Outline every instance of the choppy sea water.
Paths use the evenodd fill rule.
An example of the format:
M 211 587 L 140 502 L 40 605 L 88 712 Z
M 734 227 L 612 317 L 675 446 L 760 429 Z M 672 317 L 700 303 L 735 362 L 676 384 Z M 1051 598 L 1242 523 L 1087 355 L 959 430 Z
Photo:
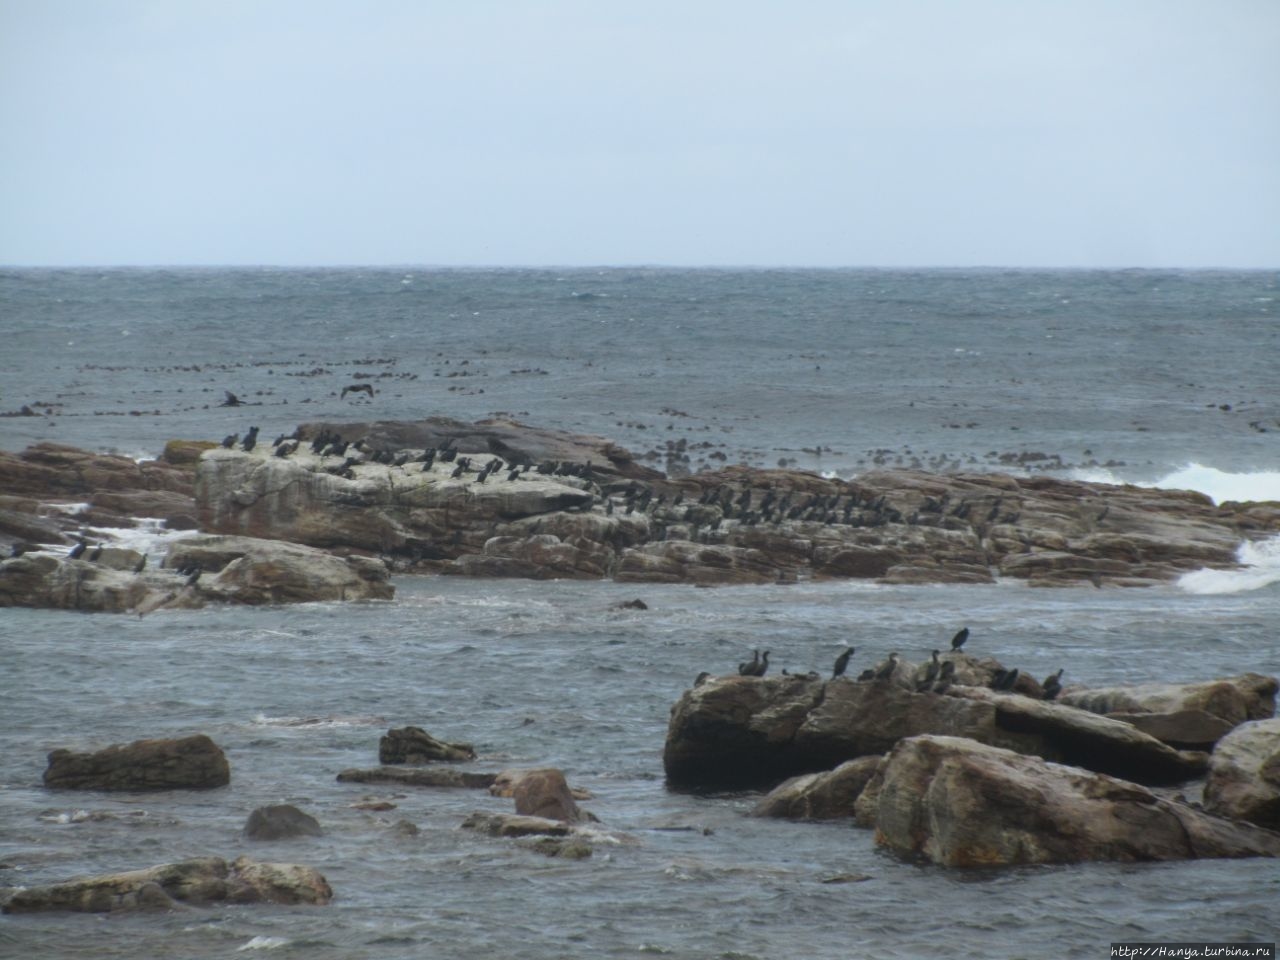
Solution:
M 847 641 L 864 665 L 894 649 L 915 660 L 967 623 L 973 648 L 1042 677 L 1064 666 L 1068 683 L 1178 681 L 1279 669 L 1280 567 L 1272 543 L 1247 547 L 1245 570 L 1146 590 L 1030 589 L 1020 585 L 900 587 L 841 582 L 719 589 L 399 577 L 393 603 L 160 612 L 143 618 L 0 610 L 0 884 L 42 883 L 202 855 L 298 861 L 321 868 L 337 893 L 328 908 L 231 907 L 117 916 L 0 917 L 0 954 L 39 957 L 603 957 L 980 957 L 1103 956 L 1111 940 L 1277 940 L 1280 869 L 1264 860 L 954 872 L 902 863 L 875 850 L 871 834 L 843 824 L 796 824 L 745 817 L 758 794 L 696 796 L 666 790 L 660 757 L 669 708 L 700 670 L 728 672 L 754 648 L 772 649 L 775 668 L 825 670 Z M 640 452 L 712 439 L 701 451 L 770 465 L 781 457 L 848 476 L 876 456 L 996 465 L 1001 452 L 1058 454 L 1065 470 L 1156 482 L 1187 469 L 1214 496 L 1265 495 L 1276 456 L 1274 274 L 1192 274 L 391 270 L 387 271 L 7 271 L 0 277 L 6 356 L 0 411 L 37 404 L 38 417 L 0 418 L 0 446 L 12 450 L 39 438 L 152 456 L 170 436 L 219 437 L 257 422 L 269 436 L 303 420 L 515 413 L 532 423 L 607 434 Z M 565 863 L 457 828 L 471 810 L 509 811 L 511 802 L 470 791 L 404 791 L 335 782 L 340 769 L 375 765 L 379 735 L 405 723 L 477 745 L 483 767 L 561 765 L 618 842 L 600 841 L 591 860 Z M 229 753 L 233 782 L 224 790 L 131 796 L 47 792 L 39 786 L 48 750 L 205 731 Z M 319 818 L 325 837 L 251 845 L 239 833 L 254 806 L 290 801 Z M 364 796 L 392 797 L 397 809 L 375 814 L 350 807 Z M 373 403 L 336 396 L 355 381 L 376 384 Z M 218 408 L 226 389 L 261 407 Z M 407 840 L 393 829 L 402 818 L 421 829 Z M 639 596 L 649 611 L 612 609 Z

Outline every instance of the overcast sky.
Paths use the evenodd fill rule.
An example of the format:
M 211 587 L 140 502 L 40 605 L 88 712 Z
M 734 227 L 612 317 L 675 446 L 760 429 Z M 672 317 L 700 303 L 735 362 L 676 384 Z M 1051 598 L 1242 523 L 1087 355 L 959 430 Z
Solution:
M 1275 0 L 819 0 L 621 3 L 608 0 L 0 0 L 0 264 L 245 264 L 1007 266 L 1280 266 L 1280 3 Z

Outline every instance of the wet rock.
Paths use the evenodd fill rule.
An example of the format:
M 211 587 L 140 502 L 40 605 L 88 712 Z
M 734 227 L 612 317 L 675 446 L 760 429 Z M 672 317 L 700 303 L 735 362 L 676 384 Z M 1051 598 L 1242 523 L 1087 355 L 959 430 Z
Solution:
M 877 843 L 900 856 L 952 867 L 995 866 L 1099 860 L 1140 861 L 1227 857 L 1280 856 L 1280 835 L 1249 825 L 1222 819 L 1185 805 L 1164 800 L 1139 785 L 960 738 L 924 735 L 905 739 L 896 746 L 857 802 L 861 820 L 874 822 Z
M 435 762 L 453 762 L 475 760 L 476 754 L 471 744 L 449 743 L 438 740 L 419 727 L 408 726 L 403 728 L 393 728 L 379 740 L 379 762 L 383 764 L 419 764 Z
M 588 841 L 580 837 L 562 838 L 541 836 L 524 842 L 520 845 L 546 857 L 570 860 L 577 860 L 589 858 L 593 853 L 593 848 Z
M 856 799 L 880 765 L 881 757 L 868 756 L 845 762 L 829 772 L 810 774 L 792 778 L 782 783 L 758 802 L 751 812 L 752 816 L 808 820 L 853 819 Z
M 526 771 L 513 785 L 512 792 L 517 815 L 575 823 L 591 819 L 576 803 L 562 771 L 553 767 Z
M 829 769 L 848 760 L 885 753 L 902 739 L 921 734 L 958 736 L 1061 762 L 1076 763 L 1101 772 L 1115 772 L 1152 784 L 1181 782 L 1202 773 L 1207 767 L 1207 755 L 1175 750 L 1127 724 L 1059 704 L 962 685 L 952 686 L 945 695 L 915 692 L 909 680 L 914 666 L 904 661 L 897 665 L 905 679 L 856 682 L 846 678 L 824 681 L 795 676 L 710 678 L 686 692 L 672 709 L 664 751 L 664 765 L 669 783 L 679 787 L 757 786 L 776 782 L 793 775 Z
M 276 804 L 257 808 L 250 814 L 243 832 L 247 839 L 268 841 L 286 839 L 304 836 L 322 836 L 323 832 L 318 821 L 310 815 L 289 804 Z
M 511 798 L 515 796 L 517 786 L 527 777 L 533 774 L 538 774 L 542 771 L 527 769 L 506 769 L 498 773 L 495 780 L 488 788 L 489 794 L 496 797 Z M 583 788 L 570 786 L 569 790 L 573 800 L 588 800 L 593 798 L 591 792 Z
M 48 756 L 48 766 L 43 777 L 44 786 L 53 789 L 78 789 L 116 791 L 146 791 L 176 789 L 204 789 L 225 786 L 230 782 L 230 768 L 223 751 L 207 736 L 201 734 L 179 739 L 140 740 L 126 745 L 117 745 L 92 753 L 78 753 L 65 749 L 54 750 Z
M 368 769 L 348 769 L 339 773 L 336 779 L 340 782 L 365 783 L 388 783 L 404 786 L 479 789 L 488 789 L 494 782 L 497 775 L 492 773 L 477 773 L 460 771 L 450 768 L 428 767 L 422 768 L 384 767 Z
M 1204 790 L 1204 804 L 1209 811 L 1235 819 L 1247 821 L 1272 830 L 1280 830 L 1280 719 L 1248 721 L 1237 727 L 1217 744 L 1211 758 L 1209 775 Z
M 38 608 L 120 613 L 133 610 L 152 602 L 158 602 L 166 596 L 150 581 L 112 567 L 45 553 L 28 554 L 0 561 L 0 607 L 17 606 Z
M 515 837 L 545 835 L 556 837 L 569 836 L 573 829 L 571 825 L 561 820 L 523 815 L 478 813 L 470 815 L 461 825 L 463 829 L 468 829 L 497 837 Z
M 323 876 L 312 868 L 293 864 L 258 863 L 242 856 L 229 865 L 222 858 L 206 857 L 151 867 L 146 869 L 84 878 L 56 884 L 18 889 L 4 906 L 4 913 L 47 912 L 51 911 L 104 912 L 181 904 L 202 905 L 221 902 L 242 903 L 267 902 L 281 904 L 328 904 L 333 893 Z

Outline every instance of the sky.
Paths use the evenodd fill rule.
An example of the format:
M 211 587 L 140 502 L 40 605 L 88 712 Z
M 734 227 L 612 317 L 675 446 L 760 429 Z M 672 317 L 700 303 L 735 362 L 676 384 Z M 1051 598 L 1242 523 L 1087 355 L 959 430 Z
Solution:
M 1280 268 L 1280 3 L 1275 0 L 645 0 L 361 0 L 0 0 L 0 265 L 580 265 L 1154 267 Z

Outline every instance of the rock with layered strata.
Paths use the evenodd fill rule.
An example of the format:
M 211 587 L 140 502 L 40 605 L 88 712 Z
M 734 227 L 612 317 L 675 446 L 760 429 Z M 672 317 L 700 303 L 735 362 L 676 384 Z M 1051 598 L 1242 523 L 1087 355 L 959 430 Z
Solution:
M 858 757 L 883 754 L 904 738 L 922 734 L 959 736 L 1056 761 L 1080 764 L 1096 771 L 1119 774 L 1151 784 L 1174 784 L 1200 775 L 1208 767 L 1206 754 L 1173 749 L 1128 724 L 1061 704 L 955 684 L 945 694 L 915 692 L 911 685 L 888 680 L 857 682 L 844 678 L 828 681 L 798 676 L 760 678 L 732 676 L 707 679 L 686 692 L 672 709 L 664 751 L 664 765 L 669 783 L 691 788 L 766 785 L 794 775 L 824 770 Z M 909 678 L 913 667 L 904 661 L 897 668 Z
M 1280 718 L 1245 722 L 1237 727 L 1217 744 L 1211 757 L 1209 774 L 1204 789 L 1205 807 L 1212 812 L 1235 819 L 1248 821 L 1273 830 L 1280 830 Z
M 207 735 L 197 734 L 186 738 L 142 740 L 89 753 L 58 749 L 50 752 L 43 782 L 47 788 L 116 791 L 149 791 L 179 789 L 206 789 L 224 786 L 230 782 L 230 768 L 224 753 Z
M 143 909 L 172 909 L 180 905 L 199 906 L 220 903 L 329 904 L 333 891 L 323 876 L 313 868 L 295 864 L 261 863 L 242 856 L 230 864 L 218 857 L 205 857 L 136 870 L 18 889 L 3 906 L 4 913 L 61 912 L 108 912 Z
M 874 824 L 877 843 L 902 857 L 953 867 L 996 866 L 1100 860 L 1139 861 L 1231 857 L 1280 856 L 1280 834 L 1211 815 L 1186 805 L 1162 799 L 1144 787 L 1101 774 L 1052 763 L 964 738 L 925 735 L 901 740 L 858 800 L 859 821 Z

